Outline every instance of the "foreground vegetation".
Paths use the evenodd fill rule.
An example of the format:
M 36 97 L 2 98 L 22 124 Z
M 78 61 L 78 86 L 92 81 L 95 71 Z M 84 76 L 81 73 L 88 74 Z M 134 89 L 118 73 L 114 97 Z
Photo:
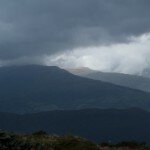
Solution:
M 100 144 L 96 144 L 92 142 L 82 138 L 69 135 L 64 136 L 60 136 L 52 135 L 54 136 L 49 135 L 42 131 L 37 132 L 32 134 L 33 135 L 21 135 L 7 132 L 1 131 L 0 132 L 0 150 L 149 150 L 149 148 L 145 146 L 145 144 L 144 143 L 128 142 L 122 142 L 114 145 L 112 144 L 106 143 L 104 142 Z

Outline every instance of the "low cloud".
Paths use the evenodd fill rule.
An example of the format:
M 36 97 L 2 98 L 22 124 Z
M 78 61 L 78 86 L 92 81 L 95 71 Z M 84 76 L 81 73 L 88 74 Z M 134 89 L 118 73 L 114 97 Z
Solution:
M 81 46 L 84 49 L 91 46 L 91 49 L 97 49 L 96 53 L 113 58 L 106 58 L 114 60 L 114 58 L 120 53 L 110 49 L 110 54 L 105 54 L 108 52 L 102 52 L 103 50 L 98 51 L 99 47 L 110 45 L 114 45 L 121 43 L 128 43 L 131 36 L 139 36 L 150 31 L 150 16 L 149 18 L 150 10 L 150 0 L 18 0 L 1 0 L 0 3 L 0 60 L 1 64 L 13 64 L 30 63 L 43 63 L 43 57 L 67 51 L 78 50 L 75 54 L 80 51 L 82 56 L 82 50 L 79 50 Z M 84 58 L 86 62 L 92 59 L 96 60 L 95 64 L 92 65 L 97 67 L 97 54 L 94 59 L 92 56 L 87 56 L 95 53 L 87 49 L 87 53 Z M 103 67 L 103 63 L 99 68 L 105 70 L 105 66 L 113 66 L 117 68 L 113 65 L 109 65 L 110 61 L 108 61 Z M 113 46 L 108 47 L 114 49 Z M 107 69 L 111 71 L 115 69 Z M 135 53 L 137 53 L 138 49 Z
M 47 65 L 57 65 L 65 68 L 74 67 L 74 68 L 83 66 L 84 67 L 89 67 L 89 68 L 107 72 L 116 72 L 133 74 L 137 74 L 142 75 L 143 71 L 149 68 L 150 68 L 150 34 L 143 34 L 143 35 L 136 37 L 130 37 L 130 42 L 128 43 L 124 43 L 114 44 L 106 46 L 88 47 L 78 48 L 68 52 L 62 53 L 48 57 L 44 60 Z

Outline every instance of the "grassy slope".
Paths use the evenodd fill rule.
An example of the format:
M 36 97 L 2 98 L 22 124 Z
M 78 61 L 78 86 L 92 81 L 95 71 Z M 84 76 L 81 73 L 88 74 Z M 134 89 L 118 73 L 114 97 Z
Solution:
M 46 111 L 57 109 L 77 109 L 98 107 L 99 108 L 122 108 L 137 107 L 145 109 L 150 111 L 150 93 L 143 92 L 141 91 L 123 87 L 104 82 L 84 78 L 73 75 L 64 70 L 57 67 L 35 66 L 21 66 L 16 67 L 4 67 L 0 68 L 0 108 L 1 112 L 7 112 L 5 111 L 16 113 L 28 113 Z
M 132 142 L 128 142 L 120 144 L 114 145 L 110 145 L 104 144 L 104 143 L 99 145 L 85 139 L 79 137 L 75 137 L 70 135 L 61 137 L 57 136 L 52 136 L 48 135 L 43 132 L 39 132 L 31 135 L 19 135 L 6 132 L 2 131 L 0 131 L 0 149 L 3 150 L 128 150 L 149 150 L 149 148 L 148 148 L 144 145 Z

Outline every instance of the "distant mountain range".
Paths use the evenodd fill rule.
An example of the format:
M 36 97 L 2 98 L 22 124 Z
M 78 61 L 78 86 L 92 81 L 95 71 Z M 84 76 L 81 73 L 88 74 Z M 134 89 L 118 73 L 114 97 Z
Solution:
M 104 110 L 100 109 L 96 109 L 74 110 L 61 110 L 45 112 L 38 113 L 32 114 L 19 115 L 10 113 L 0 113 L 0 129 L 11 131 L 14 131 L 20 133 L 29 133 L 34 132 L 39 130 L 43 130 L 51 134 L 58 135 L 71 134 L 84 137 L 88 139 L 93 140 L 98 142 L 103 141 L 108 141 L 115 142 L 122 141 L 127 140 L 125 141 L 131 140 L 144 141 L 149 143 L 150 139 L 150 112 L 143 111 L 143 110 L 135 108 L 123 110 L 115 109 L 108 109 Z
M 142 76 L 150 78 L 150 69 L 145 69 L 142 74 Z
M 57 67 L 51 66 L 52 67 L 45 66 L 32 65 L 28 66 L 22 66 L 0 67 L 0 108 L 1 112 L 27 113 L 46 111 L 58 109 L 72 109 L 95 108 L 124 108 L 137 107 L 142 108 L 146 110 L 150 110 L 150 94 L 142 91 L 119 86 L 109 83 L 85 78 L 74 75 L 64 70 Z
M 132 75 L 119 73 L 102 72 L 94 70 L 92 70 L 88 68 L 82 67 L 83 68 L 69 69 L 68 70 L 68 71 L 76 75 L 82 76 L 88 78 L 96 80 L 98 80 L 111 83 L 118 85 L 119 85 L 132 88 L 135 89 L 144 90 L 142 91 L 150 92 L 150 78 L 146 77 L 146 70 L 144 74 L 143 72 L 143 76 Z M 144 76 L 145 73 L 145 78 Z
M 100 71 L 89 69 L 91 68 L 85 67 L 80 67 L 78 68 L 63 68 L 66 70 L 75 75 L 81 76 L 85 76 L 92 73 L 96 73 Z

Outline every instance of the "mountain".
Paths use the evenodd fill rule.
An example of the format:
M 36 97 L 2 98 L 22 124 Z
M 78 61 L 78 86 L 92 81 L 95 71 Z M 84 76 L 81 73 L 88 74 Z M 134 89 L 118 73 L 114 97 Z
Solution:
M 141 141 L 150 142 L 150 113 L 140 109 L 134 108 L 122 110 L 116 109 L 95 109 L 73 110 L 59 110 L 30 114 L 26 114 L 22 115 L 9 113 L 0 113 L 0 129 L 11 131 L 14 131 L 18 133 L 30 133 L 41 130 L 45 131 L 48 133 L 56 135 L 73 134 L 71 135 L 80 136 L 97 142 L 104 141 L 109 141 L 113 142 L 134 140 Z
M 120 73 L 101 72 L 99 71 L 93 70 L 86 68 L 77 68 L 75 69 L 69 69 L 68 71 L 76 75 L 82 76 L 88 78 L 96 80 L 98 80 L 111 83 L 122 86 L 129 87 L 135 89 L 144 90 L 142 91 L 150 92 L 150 78 L 146 77 L 146 74 L 144 78 L 144 73 L 143 76 L 132 75 Z
M 142 71 L 142 76 L 149 78 L 150 78 L 150 69 L 146 68 L 148 69 L 144 69 L 143 73 Z
M 91 73 L 98 72 L 98 71 L 90 69 L 91 68 L 85 67 L 81 67 L 77 68 L 66 68 L 64 69 L 75 75 L 84 76 L 85 76 Z
M 135 89 L 144 90 L 142 91 L 150 92 L 150 78 L 148 78 L 140 76 L 126 74 L 116 73 L 107 73 L 101 72 L 97 72 L 95 73 L 91 73 L 86 75 L 85 77 L 87 77 L 91 79 L 99 80 L 112 83 L 118 85 L 129 87 Z
M 150 110 L 150 94 L 142 91 L 119 86 L 104 82 L 85 78 L 74 75 L 64 70 L 54 66 L 49 67 L 45 66 L 32 65 L 30 66 L 22 66 L 0 67 L 0 108 L 1 112 L 27 113 L 46 111 L 50 110 L 59 109 L 77 109 L 98 107 L 99 108 L 122 108 L 137 107 L 142 108 L 146 110 Z

